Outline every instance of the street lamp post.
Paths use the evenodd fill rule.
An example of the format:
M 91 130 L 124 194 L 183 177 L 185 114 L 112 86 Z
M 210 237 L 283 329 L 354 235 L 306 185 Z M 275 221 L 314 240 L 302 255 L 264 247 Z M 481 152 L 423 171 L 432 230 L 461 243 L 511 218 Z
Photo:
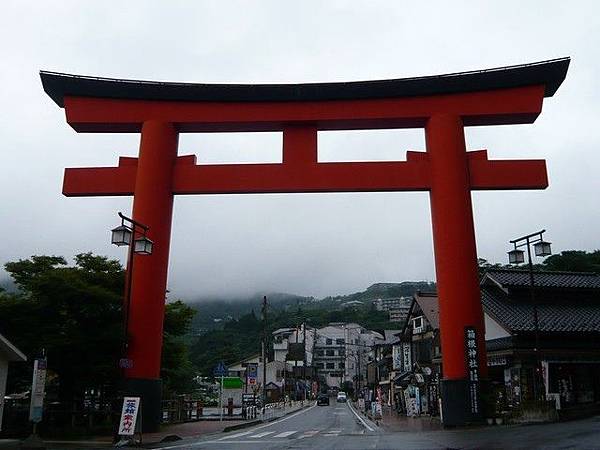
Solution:
M 123 370 L 131 367 L 132 362 L 127 359 L 127 351 L 129 339 L 128 333 L 130 309 L 131 294 L 133 279 L 134 254 L 145 255 L 152 255 L 153 243 L 147 236 L 149 227 L 134 220 L 126 216 L 119 212 L 118 214 L 121 219 L 121 225 L 115 228 L 111 232 L 111 243 L 118 246 L 128 246 L 127 282 L 125 298 L 124 325 L 124 334 L 123 357 L 119 364 Z
M 526 247 L 527 251 L 529 275 L 530 292 L 530 296 L 533 308 L 534 333 L 535 345 L 534 343 L 535 366 L 533 382 L 534 386 L 534 397 L 537 402 L 541 398 L 540 384 L 540 373 L 539 336 L 539 326 L 537 302 L 535 295 L 535 283 L 531 251 L 531 245 L 533 244 L 536 256 L 543 257 L 551 255 L 551 243 L 543 240 L 543 234 L 546 230 L 545 229 L 510 241 L 514 248 L 508 252 L 509 258 L 509 263 L 517 265 L 524 262 L 524 251 L 518 248 Z

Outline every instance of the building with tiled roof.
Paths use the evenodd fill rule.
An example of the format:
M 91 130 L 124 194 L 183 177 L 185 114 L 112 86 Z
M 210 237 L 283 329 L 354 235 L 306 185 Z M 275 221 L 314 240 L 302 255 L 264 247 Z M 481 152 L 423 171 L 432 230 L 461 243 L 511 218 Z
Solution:
M 583 404 L 600 406 L 600 275 L 592 273 L 560 272 L 534 272 L 532 293 L 530 274 L 525 270 L 503 269 L 490 269 L 481 280 L 481 298 L 486 320 L 486 343 L 490 376 L 504 390 L 509 404 L 514 405 L 534 397 L 534 377 L 537 380 L 539 395 L 554 399 L 561 408 Z M 534 376 L 537 365 L 539 376 Z M 536 348 L 536 333 L 539 344 Z M 535 317 L 537 311 L 537 331 Z

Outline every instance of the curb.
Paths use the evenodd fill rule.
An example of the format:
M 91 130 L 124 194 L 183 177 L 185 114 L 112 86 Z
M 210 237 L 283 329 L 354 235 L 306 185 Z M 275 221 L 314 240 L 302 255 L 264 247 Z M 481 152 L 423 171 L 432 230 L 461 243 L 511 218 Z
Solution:
M 255 420 L 239 424 L 226 427 L 221 431 L 223 432 L 227 432 L 242 429 L 253 426 L 264 422 L 258 418 L 257 420 Z

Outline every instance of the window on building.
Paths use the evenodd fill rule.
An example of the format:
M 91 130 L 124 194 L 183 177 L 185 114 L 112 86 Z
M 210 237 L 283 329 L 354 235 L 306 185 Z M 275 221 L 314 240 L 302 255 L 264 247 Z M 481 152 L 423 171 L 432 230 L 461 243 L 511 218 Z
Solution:
M 423 329 L 423 317 L 421 316 L 413 318 L 412 320 L 413 324 L 413 332 L 421 332 Z
M 332 345 L 333 342 L 332 339 L 328 338 L 326 340 L 326 345 Z
M 336 339 L 336 344 L 339 345 L 344 345 L 345 343 L 345 339 L 341 338 L 337 338 L 339 339 Z
M 334 356 L 334 350 L 326 350 L 325 352 L 326 356 Z
M 324 351 L 322 350 L 317 350 L 316 353 L 317 356 L 324 356 Z
M 340 362 L 339 365 L 339 369 L 344 369 L 345 365 L 345 364 L 344 362 Z
M 326 368 L 329 369 L 334 369 L 334 364 L 333 362 L 329 362 L 327 363 L 326 364 Z
M 316 363 L 316 368 L 318 369 L 322 369 L 324 368 L 324 364 L 322 363 Z

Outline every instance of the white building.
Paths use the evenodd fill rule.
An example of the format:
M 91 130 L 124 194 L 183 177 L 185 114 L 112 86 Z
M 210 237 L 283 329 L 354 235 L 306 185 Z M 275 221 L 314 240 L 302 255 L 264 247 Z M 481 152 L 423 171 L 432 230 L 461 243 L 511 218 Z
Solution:
M 311 366 L 313 362 L 313 353 L 315 329 L 308 327 L 302 323 L 298 328 L 281 328 L 276 330 L 272 333 L 273 337 L 273 343 L 274 361 L 286 361 L 294 366 L 302 367 L 304 364 L 304 359 L 306 359 L 306 365 Z M 296 351 L 292 351 L 295 347 Z
M 4 402 L 8 371 L 8 366 L 9 362 L 23 362 L 27 360 L 26 356 L 3 336 L 0 333 L 0 431 L 2 428 L 2 421 Z
M 316 330 L 314 350 L 314 358 L 318 376 L 321 382 L 332 388 L 340 388 L 346 383 L 350 383 L 355 386 L 362 380 L 366 380 L 366 370 L 368 354 L 374 341 L 378 337 L 377 333 L 370 331 L 355 323 L 333 323 L 327 326 Z
M 402 308 L 408 304 L 409 308 L 412 301 L 412 297 L 393 297 L 389 298 L 379 298 L 372 301 L 373 304 L 378 311 L 383 311 L 398 310 Z
M 249 384 L 244 387 L 244 391 L 250 393 L 254 392 L 257 393 L 262 392 L 263 376 L 263 361 L 261 355 L 257 353 L 248 357 L 229 366 L 228 371 L 228 375 L 232 377 L 240 377 L 245 384 L 247 382 L 246 373 L 249 364 L 257 364 L 257 378 L 255 384 Z M 291 374 L 292 369 L 292 365 L 283 361 L 275 361 L 266 362 L 266 384 L 272 383 L 283 389 L 285 382 L 285 378 Z

